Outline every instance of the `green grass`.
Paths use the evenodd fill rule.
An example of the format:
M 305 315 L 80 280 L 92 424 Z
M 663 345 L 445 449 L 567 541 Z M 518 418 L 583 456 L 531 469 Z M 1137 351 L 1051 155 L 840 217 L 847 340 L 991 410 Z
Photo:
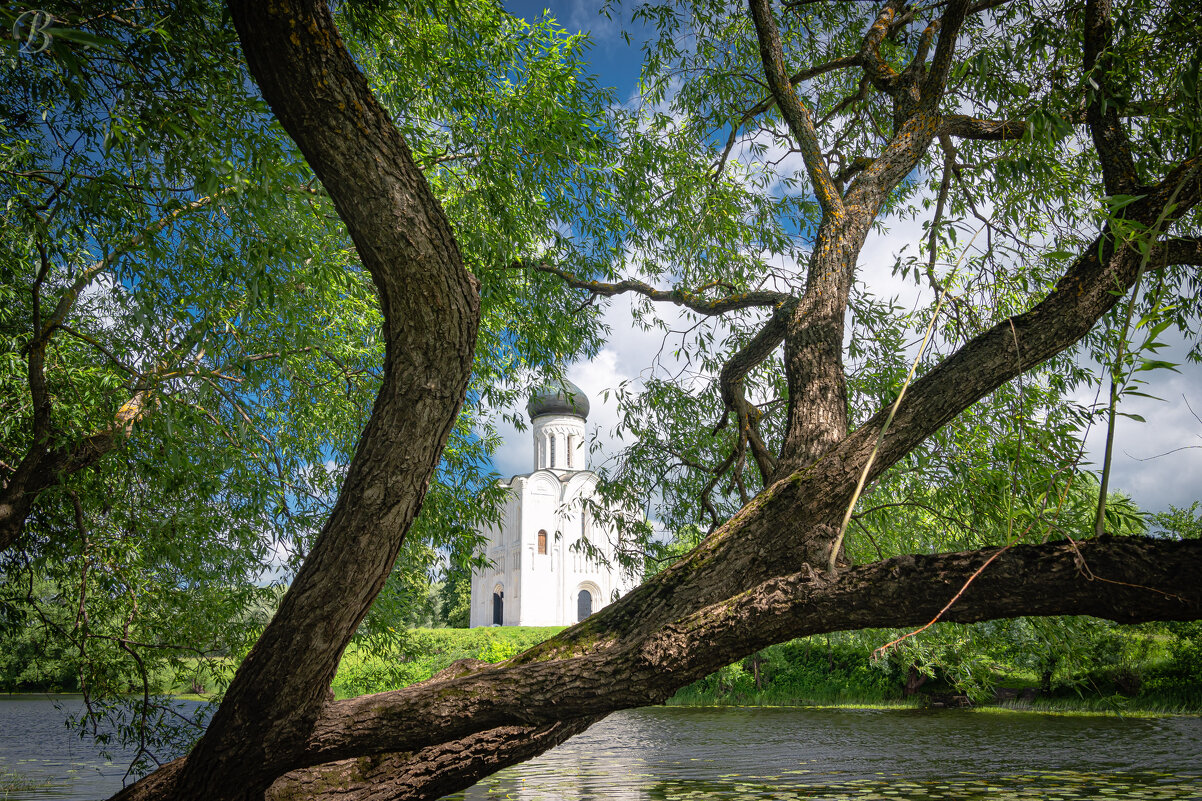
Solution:
M 561 631 L 562 627 L 489 627 L 469 629 L 415 629 L 404 632 L 398 648 L 383 650 L 352 643 L 344 655 L 332 686 L 338 699 L 401 688 L 429 678 L 455 661 L 470 658 L 495 663 L 522 652 Z M 160 683 L 170 695 L 184 700 L 211 701 L 214 693 L 227 685 L 238 665 L 233 658 L 205 660 L 203 666 L 195 659 L 184 659 L 186 668 L 173 678 L 166 678 Z M 200 694 L 193 692 L 192 678 L 197 678 L 207 691 Z
M 805 688 L 775 687 L 769 686 L 759 690 L 722 691 L 710 688 L 699 687 L 695 684 L 682 688 L 665 703 L 670 706 L 739 706 L 792 707 L 809 706 L 863 708 L 893 708 L 922 706 L 922 699 L 915 697 L 888 697 L 878 692 L 857 692 L 852 688 L 829 686 Z
M 858 698 L 846 692 L 834 697 L 827 695 L 783 693 L 769 689 L 759 693 L 741 694 L 698 692 L 685 687 L 665 703 L 669 706 L 702 707 L 810 707 L 887 710 L 924 707 L 926 699 L 922 694 L 888 700 Z M 1072 716 L 1125 717 L 1147 718 L 1173 716 L 1196 716 L 1202 713 L 1197 707 L 1163 703 L 1141 697 L 1110 699 L 1103 698 L 1053 697 L 1026 703 L 1011 702 L 982 703 L 969 708 L 973 711 L 999 713 L 1031 713 Z
M 771 694 L 747 698 L 738 703 L 730 699 L 718 699 L 710 703 L 705 698 L 694 696 L 679 697 L 674 695 L 664 705 L 695 708 L 806 708 L 868 710 L 884 710 L 917 709 L 922 708 L 922 703 L 912 698 L 878 702 L 847 700 L 838 702 L 796 698 L 781 699 Z
M 854 682 L 840 685 L 847 677 L 835 676 L 811 686 L 776 687 L 769 683 L 759 690 L 749 689 L 744 685 L 721 689 L 713 676 L 681 689 L 665 703 L 670 706 L 707 707 L 742 706 L 777 707 L 811 707 L 877 709 L 916 708 L 925 706 L 930 696 L 922 691 L 913 696 L 904 697 L 899 686 L 893 693 L 884 693 L 877 687 L 856 686 Z M 1029 712 L 1058 715 L 1093 716 L 1154 717 L 1202 714 L 1199 704 L 1181 703 L 1178 696 L 1147 693 L 1131 697 L 1116 694 L 1108 696 L 1080 695 L 1062 689 L 1059 694 L 1040 697 L 1028 702 L 1010 700 L 997 702 L 979 701 L 971 708 L 979 711 L 1004 712 Z M 953 688 L 933 683 L 922 689 L 944 694 L 955 692 Z M 1018 683 L 1011 681 L 1006 685 L 1013 688 Z
M 456 661 L 469 658 L 495 663 L 516 655 L 562 631 L 563 627 L 480 627 L 469 629 L 416 629 L 406 632 L 398 648 L 378 650 L 354 644 L 345 652 L 332 686 L 337 698 L 343 698 L 401 688 L 430 678 Z
M 1042 714 L 1084 716 L 1159 717 L 1184 715 L 1197 716 L 1202 712 L 1196 705 L 1181 704 L 1151 696 L 1142 695 L 1133 697 L 1119 696 L 1106 697 L 1056 696 L 1037 699 L 1028 703 L 1007 702 L 996 704 L 985 704 L 977 707 L 983 711 L 1012 712 L 1034 712 Z

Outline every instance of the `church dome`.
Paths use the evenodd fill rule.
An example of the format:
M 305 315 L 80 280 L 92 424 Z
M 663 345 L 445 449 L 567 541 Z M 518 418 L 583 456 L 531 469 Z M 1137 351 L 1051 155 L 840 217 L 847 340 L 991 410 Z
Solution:
M 527 411 L 531 420 L 539 416 L 553 414 L 572 415 L 586 419 L 590 409 L 590 402 L 583 390 L 573 383 L 564 379 L 563 381 L 542 385 L 536 388 L 532 397 L 527 406 Z

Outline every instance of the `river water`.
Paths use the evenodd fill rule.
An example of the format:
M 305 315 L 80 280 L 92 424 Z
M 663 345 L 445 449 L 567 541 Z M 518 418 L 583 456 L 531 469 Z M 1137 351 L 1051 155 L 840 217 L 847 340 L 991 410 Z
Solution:
M 452 798 L 467 801 L 563 799 L 614 799 L 620 801 L 743 801 L 747 799 L 1063 799 L 1123 798 L 1140 799 L 1202 799 L 1202 717 L 1146 718 L 1084 717 L 964 710 L 858 710 L 802 708 L 653 708 L 616 714 L 537 759 L 507 769 Z
M 80 714 L 84 708 L 82 697 L 77 695 L 0 694 L 0 801 L 38 801 L 53 799 L 70 799 L 74 801 L 94 801 L 107 798 L 122 787 L 135 752 L 108 747 L 109 757 L 101 756 L 100 750 L 90 738 L 81 738 L 79 730 L 67 726 L 67 716 Z M 194 719 L 200 703 L 192 701 L 176 701 L 172 704 L 180 713 Z
M 859 710 L 796 708 L 655 708 L 620 712 L 537 759 L 504 770 L 451 799 L 455 801 L 686 801 L 837 799 L 963 799 L 1076 801 L 1080 799 L 1202 799 L 1202 717 L 1107 718 L 949 710 Z M 124 765 L 102 759 L 65 726 L 53 700 L 38 696 L 0 696 L 0 775 L 14 771 L 40 786 L 21 785 L 0 796 L 8 801 L 104 798 L 121 787 Z M 69 709 L 77 700 L 58 701 Z

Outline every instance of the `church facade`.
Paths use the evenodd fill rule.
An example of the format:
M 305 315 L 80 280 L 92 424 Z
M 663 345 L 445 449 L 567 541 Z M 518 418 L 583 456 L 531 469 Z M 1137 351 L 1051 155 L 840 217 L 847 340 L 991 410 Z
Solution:
M 535 626 L 572 625 L 634 588 L 614 560 L 618 534 L 613 527 L 595 519 L 587 504 L 593 497 L 597 476 L 589 470 L 585 425 L 590 404 L 578 386 L 565 381 L 562 386 L 540 390 L 527 405 L 533 436 L 534 471 L 502 482 L 510 491 L 499 527 L 488 526 L 480 532 L 486 538 L 485 553 L 493 566 L 472 572 L 470 626 L 511 625 Z M 583 539 L 605 558 L 595 560 L 582 545 Z

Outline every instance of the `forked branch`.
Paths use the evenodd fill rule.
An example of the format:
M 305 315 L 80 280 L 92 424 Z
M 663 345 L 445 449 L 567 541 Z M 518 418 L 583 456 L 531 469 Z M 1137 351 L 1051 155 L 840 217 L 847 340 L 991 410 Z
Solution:
M 776 102 L 800 150 L 817 198 L 825 214 L 842 213 L 843 201 L 831 178 L 828 167 L 821 153 L 813 121 L 809 112 L 799 100 L 789 80 L 784 61 L 783 45 L 768 0 L 748 0 L 758 38 L 761 58 L 768 83 Z

